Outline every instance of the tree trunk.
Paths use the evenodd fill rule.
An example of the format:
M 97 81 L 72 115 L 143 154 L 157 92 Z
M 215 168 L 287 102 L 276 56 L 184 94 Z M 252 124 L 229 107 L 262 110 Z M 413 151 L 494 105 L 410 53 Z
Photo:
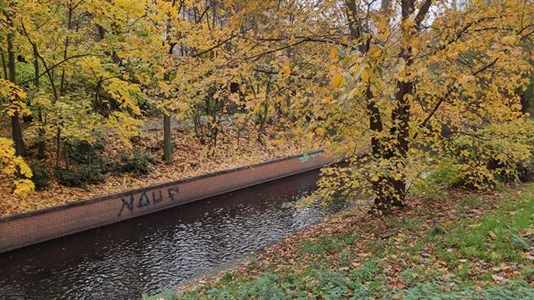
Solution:
M 8 80 L 8 71 L 6 62 L 3 48 L 0 53 L 2 66 L 4 79 Z
M 164 157 L 165 161 L 168 165 L 172 164 L 172 153 L 171 134 L 171 120 L 169 115 L 165 114 L 164 115 Z
M 385 212 L 405 206 L 406 188 L 406 177 L 403 170 L 409 149 L 409 137 L 410 105 L 409 101 L 406 96 L 413 94 L 414 81 L 399 80 L 397 83 L 397 90 L 395 94 L 395 101 L 396 105 L 391 115 L 392 124 L 396 124 L 390 130 L 390 137 L 388 141 L 388 150 L 381 147 L 380 142 L 387 142 L 385 141 L 377 141 L 376 149 L 373 141 L 373 154 L 377 151 L 378 157 L 388 161 L 396 166 L 400 166 L 402 170 L 390 170 L 391 173 L 401 173 L 400 179 L 392 174 L 388 174 L 379 179 L 373 186 L 376 198 L 375 199 L 374 208 L 381 212 Z M 407 20 L 414 11 L 415 4 L 414 0 L 401 0 L 401 6 L 402 20 Z M 406 68 L 409 68 L 413 62 L 411 46 L 407 46 L 401 50 L 401 55 L 406 62 Z M 402 30 L 404 35 L 411 34 L 415 31 L 415 27 Z M 373 128 L 373 122 L 370 127 Z
M 214 108 L 212 111 L 212 117 L 210 133 L 210 140 L 211 138 L 210 147 L 213 149 L 217 147 L 217 139 L 219 131 L 220 125 L 220 119 L 219 115 L 220 105 L 221 104 L 218 100 L 214 99 Z
M 20 129 L 19 113 L 15 112 L 11 118 L 12 136 L 15 146 L 16 156 L 24 156 L 24 143 L 21 128 Z M 8 58 L 9 80 L 14 84 L 16 84 L 16 59 L 13 47 L 13 34 L 8 34 L 7 38 L 8 50 Z
M 521 108 L 523 114 L 529 113 L 531 104 L 530 102 L 531 100 L 528 93 L 527 92 L 523 92 L 519 94 L 520 98 Z
M 38 145 L 38 158 L 41 159 L 45 158 L 46 145 L 45 142 L 45 130 L 43 124 L 42 108 L 39 104 L 38 111 L 38 118 L 40 126 L 39 130 Z M 35 76 L 34 83 L 35 88 L 38 92 L 40 86 L 39 73 L 39 67 L 37 47 L 34 43 L 33 47 L 34 53 L 34 72 Z
M 70 157 L 69 144 L 65 142 L 64 145 L 64 150 L 66 165 L 65 163 L 66 169 L 66 171 L 69 171 L 70 169 Z
M 61 128 L 59 127 L 57 128 L 56 139 L 56 166 L 59 166 L 61 159 Z
M 264 133 L 266 121 L 268 116 L 268 111 L 269 107 L 268 103 L 270 94 L 271 86 L 271 84 L 270 77 L 266 87 L 265 99 L 263 103 L 263 113 L 260 112 L 259 116 L 260 118 L 260 127 L 259 127 L 257 140 L 261 143 L 262 141 L 262 134 Z
M 263 114 L 261 111 L 259 114 L 260 122 L 260 126 L 258 130 L 258 134 L 257 139 L 258 142 L 262 143 L 262 136 L 264 132 L 265 128 L 266 121 L 268 112 L 268 104 L 266 100 L 263 104 Z

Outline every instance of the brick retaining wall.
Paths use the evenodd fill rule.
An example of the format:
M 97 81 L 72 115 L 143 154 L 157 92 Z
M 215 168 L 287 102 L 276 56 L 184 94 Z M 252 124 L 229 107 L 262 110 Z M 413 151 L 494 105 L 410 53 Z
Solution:
M 115 223 L 175 206 L 259 184 L 322 167 L 333 162 L 330 158 L 324 157 L 321 152 L 314 152 L 307 156 L 294 156 L 255 165 L 228 170 L 158 185 L 150 186 L 145 188 L 68 204 L 51 208 L 8 217 L 0 218 L 0 253 L 82 231 Z

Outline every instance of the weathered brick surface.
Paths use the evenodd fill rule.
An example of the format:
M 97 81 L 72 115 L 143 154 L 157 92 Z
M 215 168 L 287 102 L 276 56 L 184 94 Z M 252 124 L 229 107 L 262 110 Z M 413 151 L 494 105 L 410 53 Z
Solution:
M 331 159 L 316 153 L 306 157 L 291 157 L 248 167 L 240 168 L 144 188 L 123 193 L 74 203 L 30 213 L 10 217 L 0 218 L 0 253 L 33 244 L 78 232 L 118 222 L 167 208 L 198 200 L 254 185 L 315 169 L 330 163 Z

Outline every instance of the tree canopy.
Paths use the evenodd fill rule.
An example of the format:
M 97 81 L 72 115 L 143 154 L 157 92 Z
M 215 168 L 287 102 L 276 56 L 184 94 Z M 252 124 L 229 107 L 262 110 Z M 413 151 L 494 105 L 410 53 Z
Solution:
M 268 122 L 277 128 L 277 134 L 268 138 L 284 141 L 286 137 L 305 142 L 307 149 L 324 148 L 328 154 L 345 159 L 349 164 L 325 170 L 319 194 L 325 200 L 342 195 L 350 200 L 369 193 L 380 213 L 404 205 L 408 191 L 425 175 L 445 166 L 453 169 L 462 183 L 477 188 L 491 188 L 503 177 L 519 180 L 521 169 L 532 157 L 534 132 L 528 113 L 532 87 L 534 3 L 528 0 L 398 0 L 277 0 L 253 1 L 237 0 L 169 1 L 85 0 L 0 0 L 0 45 L 3 73 L 0 92 L 1 113 L 10 118 L 12 143 L 5 139 L 0 140 L 0 163 L 8 177 L 14 180 L 17 194 L 32 191 L 31 174 L 23 158 L 55 159 L 56 166 L 61 164 L 72 145 L 81 141 L 94 145 L 101 134 L 115 134 L 127 147 L 139 133 L 147 110 L 154 108 L 181 120 L 192 119 L 199 142 L 214 148 L 225 133 L 221 125 L 225 119 L 234 118 L 238 126 L 256 127 L 258 142 L 266 137 L 265 127 Z M 29 119 L 28 126 L 21 126 L 21 118 Z

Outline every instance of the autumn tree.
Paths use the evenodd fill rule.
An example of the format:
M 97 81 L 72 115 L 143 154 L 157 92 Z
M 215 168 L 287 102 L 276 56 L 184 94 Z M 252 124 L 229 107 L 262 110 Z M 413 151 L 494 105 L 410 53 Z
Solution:
M 192 119 L 198 139 L 213 149 L 222 138 L 241 138 L 242 128 L 255 128 L 254 139 L 262 143 L 267 137 L 283 144 L 290 137 L 296 143 L 305 142 L 308 149 L 325 148 L 332 155 L 347 159 L 350 166 L 326 171 L 321 194 L 327 198 L 339 193 L 352 198 L 364 191 L 373 195 L 375 209 L 384 211 L 403 206 L 410 186 L 425 172 L 457 152 L 456 164 L 477 187 L 486 186 L 503 172 L 514 173 L 514 165 L 530 156 L 530 123 L 525 116 L 525 97 L 532 72 L 530 38 L 533 33 L 532 3 L 523 0 L 487 1 L 403 0 L 399 1 L 337 0 L 310 1 L 292 0 L 247 1 L 243 0 L 168 1 L 84 0 L 44 1 L 2 1 L 2 54 L 7 89 L 3 93 L 3 113 L 11 118 L 16 154 L 24 153 L 24 142 L 31 147 L 36 144 L 41 158 L 53 148 L 57 167 L 69 168 L 69 151 L 77 141 L 93 144 L 99 136 L 113 134 L 126 145 L 140 133 L 143 105 L 155 106 L 165 114 L 165 159 L 170 164 L 170 114 L 182 120 Z M 19 115 L 31 115 L 33 120 L 24 131 L 20 127 Z M 237 129 L 235 137 L 225 134 L 224 122 L 233 123 Z M 30 78 L 16 78 L 23 65 L 29 70 Z M 267 135 L 274 127 L 275 135 Z
M 153 82 L 153 74 L 163 73 L 161 68 L 153 67 L 160 64 L 158 53 L 164 48 L 161 42 L 163 27 L 158 27 L 165 11 L 151 1 L 136 1 L 59 0 L 55 1 L 5 1 L 0 4 L 3 13 L 1 39 L 8 59 L 3 60 L 11 91 L 2 94 L 3 102 L 2 113 L 11 116 L 16 155 L 24 154 L 24 141 L 31 147 L 38 143 L 38 156 L 42 159 L 55 147 L 56 168 L 64 161 L 67 171 L 69 167 L 70 148 L 76 143 L 83 141 L 93 144 L 100 135 L 115 134 L 126 146 L 130 146 L 130 138 L 139 134 L 140 120 L 140 105 L 148 100 L 143 90 Z M 31 115 L 33 120 L 24 131 L 25 139 L 19 122 L 20 115 Z M 27 66 L 32 70 L 27 78 L 18 78 L 17 71 Z M 48 148 L 47 143 L 56 146 Z
M 10 85 L 14 88 L 17 83 L 17 69 L 16 69 L 18 49 L 17 40 L 17 29 L 16 22 L 19 16 L 21 8 L 19 1 L 1 1 L 0 6 L 2 10 L 1 20 L 2 32 L 2 41 L 6 48 L 2 47 L 7 55 L 7 62 L 3 60 L 5 74 L 7 80 L 11 81 Z M 2 110 L 9 115 L 11 119 L 11 123 L 12 135 L 15 146 L 16 155 L 20 156 L 24 154 L 24 143 L 21 130 L 19 117 L 21 113 L 20 109 L 22 105 L 20 97 L 10 99 L 12 103 L 6 102 L 6 104 L 11 108 Z M 1 53 L 5 53 L 3 49 Z
M 513 169 L 513 163 L 529 157 L 532 149 L 528 144 L 528 136 L 532 137 L 531 125 L 521 112 L 520 99 L 515 91 L 525 88 L 527 82 L 523 75 L 531 72 L 519 43 L 531 35 L 534 22 L 528 1 L 464 1 L 461 8 L 453 7 L 449 1 L 424 1 L 404 0 L 388 9 L 367 1 L 345 1 L 352 47 L 334 51 L 331 85 L 336 90 L 324 92 L 325 98 L 314 103 L 324 120 L 319 134 L 323 136 L 331 151 L 349 158 L 350 166 L 328 171 L 327 175 L 338 174 L 333 181 L 328 175 L 323 183 L 323 195 L 330 196 L 340 190 L 347 196 L 356 197 L 362 189 L 368 191 L 375 197 L 374 207 L 382 212 L 404 206 L 408 188 L 440 155 L 449 150 L 452 139 L 445 139 L 442 128 L 454 133 L 454 139 L 463 136 L 490 141 L 496 138 L 522 141 L 523 147 L 486 153 L 485 161 L 497 160 L 499 164 Z M 471 172 L 473 182 L 480 187 L 495 178 L 488 165 L 479 160 L 466 159 L 465 170 Z M 368 153 L 363 158 L 355 153 Z M 515 131 L 518 126 L 528 130 Z M 367 144 L 370 152 L 364 152 Z
M 134 119 L 140 114 L 139 105 L 145 100 L 140 86 L 150 81 L 150 77 L 153 72 L 148 65 L 156 59 L 148 53 L 159 53 L 162 48 L 159 28 L 154 25 L 159 17 L 159 13 L 148 14 L 152 8 L 156 12 L 151 2 L 107 1 L 54 1 L 43 3 L 39 1 L 27 1 L 20 3 L 18 9 L 22 11 L 13 26 L 20 56 L 25 57 L 27 61 L 33 61 L 35 66 L 35 75 L 31 80 L 19 83 L 27 86 L 30 97 L 30 103 L 38 121 L 30 128 L 30 132 L 38 132 L 39 140 L 44 150 L 44 143 L 53 137 L 55 142 L 57 165 L 61 159 L 62 148 L 67 153 L 70 146 L 74 141 L 81 140 L 92 142 L 98 134 L 112 130 L 127 144 L 130 137 L 137 133 L 140 122 Z M 145 51 L 153 47 L 150 52 Z

